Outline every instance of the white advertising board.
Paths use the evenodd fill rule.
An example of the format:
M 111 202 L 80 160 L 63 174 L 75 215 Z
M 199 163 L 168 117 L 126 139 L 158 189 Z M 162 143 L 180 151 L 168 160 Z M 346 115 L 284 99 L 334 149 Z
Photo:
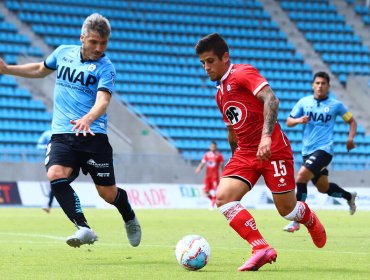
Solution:
M 203 185 L 191 184 L 117 184 L 126 190 L 131 204 L 134 209 L 163 209 L 186 208 L 192 209 L 203 208 L 208 208 L 210 204 L 208 198 L 203 195 L 202 189 Z M 49 186 L 47 182 L 31 182 L 19 181 L 18 186 L 19 192 L 23 206 L 32 207 L 41 207 L 45 205 L 48 199 L 48 192 Z M 265 209 L 272 209 L 276 206 L 274 206 L 271 192 L 263 185 L 256 185 L 242 200 L 242 204 L 248 208 Z M 328 197 L 328 195 L 319 193 L 315 187 L 309 186 L 307 202 L 313 209 L 349 209 L 346 200 L 339 198 Z M 114 207 L 101 199 L 92 183 L 77 182 L 72 184 L 74 189 L 80 197 L 81 205 L 84 207 L 109 208 Z M 360 187 L 346 188 L 351 192 L 356 191 L 358 195 L 356 203 L 359 210 L 370 210 L 370 188 Z M 55 200 L 54 206 L 58 205 Z

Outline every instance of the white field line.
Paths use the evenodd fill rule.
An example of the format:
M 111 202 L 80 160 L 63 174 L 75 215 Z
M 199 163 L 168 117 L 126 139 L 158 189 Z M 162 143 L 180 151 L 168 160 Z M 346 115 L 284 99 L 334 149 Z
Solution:
M 57 236 L 41 234 L 33 234 L 10 232 L 0 232 L 0 239 L 0 243 L 10 243 L 8 239 L 2 241 L 1 236 L 16 236 L 30 238 L 38 238 L 54 240 L 61 240 L 65 241 L 66 237 Z M 279 248 L 278 251 L 287 252 L 298 252 L 323 253 L 339 254 L 362 255 L 370 255 L 370 253 L 366 252 L 346 251 L 340 251 L 317 249 L 318 250 L 298 249 L 289 249 Z M 96 245 L 99 247 L 103 246 L 112 247 L 132 247 L 127 244 L 123 243 L 102 242 L 98 240 L 94 245 Z M 149 247 L 156 248 L 168 248 L 175 249 L 175 245 L 170 245 L 148 244 L 141 244 L 139 248 L 144 247 L 151 248 Z M 246 249 L 249 250 L 249 248 L 235 247 L 212 246 L 212 248 L 223 250 L 233 250 L 237 251 L 241 250 L 245 251 Z M 21 243 L 28 243 L 45 244 L 48 242 L 42 241 L 22 240 Z M 50 244 L 55 244 L 55 242 L 50 242 Z M 20 243 L 19 239 L 16 243 Z

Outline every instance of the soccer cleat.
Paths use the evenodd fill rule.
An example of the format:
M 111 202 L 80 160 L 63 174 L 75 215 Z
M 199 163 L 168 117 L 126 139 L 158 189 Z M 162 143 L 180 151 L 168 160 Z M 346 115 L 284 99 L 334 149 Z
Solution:
M 274 248 L 273 248 L 269 246 L 268 247 L 254 251 L 253 249 L 252 254 L 252 256 L 243 265 L 238 268 L 238 271 L 256 271 L 265 264 L 275 262 L 277 257 L 277 253 Z
M 78 228 L 74 235 L 71 236 L 67 238 L 66 242 L 69 246 L 74 247 L 80 247 L 81 245 L 88 244 L 93 244 L 96 240 L 97 242 L 98 238 L 96 234 L 90 228 L 84 227 L 76 227 Z
M 315 213 L 311 210 L 311 216 L 309 220 L 305 225 L 307 228 L 315 245 L 319 248 L 323 248 L 326 243 L 327 238 L 326 233 L 324 227 L 319 220 Z
M 134 247 L 138 246 L 140 244 L 141 238 L 141 227 L 138 220 L 137 219 L 135 215 L 135 218 L 132 220 L 128 221 L 125 225 L 127 236 L 131 245 Z
M 299 230 L 300 228 L 300 224 L 297 222 L 293 221 L 291 222 L 286 226 L 282 229 L 285 231 L 293 233 L 294 232 Z
M 356 192 L 352 192 L 351 195 L 351 199 L 348 201 L 347 202 L 349 206 L 349 211 L 350 215 L 353 215 L 356 211 L 356 206 L 355 201 L 357 194 Z

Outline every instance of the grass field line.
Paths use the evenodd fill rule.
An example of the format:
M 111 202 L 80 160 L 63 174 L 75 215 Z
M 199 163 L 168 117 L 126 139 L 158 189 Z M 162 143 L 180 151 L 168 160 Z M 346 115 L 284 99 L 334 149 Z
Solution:
M 26 233 L 8 232 L 0 232 L 0 235 L 15 236 L 33 237 L 38 238 L 45 238 L 55 240 L 64 240 L 67 238 L 65 237 L 55 236 L 51 235 L 39 234 Z
M 288 252 L 299 252 L 322 253 L 346 254 L 355 255 L 370 255 L 370 253 L 364 252 L 348 251 L 322 250 L 312 249 L 314 250 L 302 249 L 303 250 L 297 249 L 280 249 L 277 251 Z M 61 240 L 65 241 L 66 237 L 42 234 L 27 233 L 11 232 L 0 232 L 0 236 L 15 236 L 31 238 L 43 238 L 53 240 Z M 121 243 L 106 242 L 98 241 L 97 246 L 121 247 L 132 247 L 127 244 Z M 151 244 L 141 244 L 140 247 L 155 248 L 170 248 L 174 249 L 175 245 Z M 246 250 L 246 248 L 239 247 L 219 246 L 212 246 L 213 248 L 223 250 Z M 40 242 L 28 240 L 27 239 L 26 243 L 46 243 L 40 241 Z M 4 242 L 9 243 L 9 240 L 0 240 L 0 244 Z M 51 243 L 55 245 L 55 242 Z

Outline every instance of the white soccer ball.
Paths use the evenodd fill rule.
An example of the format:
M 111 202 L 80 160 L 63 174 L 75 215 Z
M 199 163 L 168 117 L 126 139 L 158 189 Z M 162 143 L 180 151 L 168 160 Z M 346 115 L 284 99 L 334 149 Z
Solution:
M 175 252 L 176 258 L 179 264 L 186 269 L 191 270 L 198 270 L 202 268 L 209 262 L 211 251 L 210 246 L 206 239 L 198 235 L 186 235 L 182 239 L 178 241 Z

